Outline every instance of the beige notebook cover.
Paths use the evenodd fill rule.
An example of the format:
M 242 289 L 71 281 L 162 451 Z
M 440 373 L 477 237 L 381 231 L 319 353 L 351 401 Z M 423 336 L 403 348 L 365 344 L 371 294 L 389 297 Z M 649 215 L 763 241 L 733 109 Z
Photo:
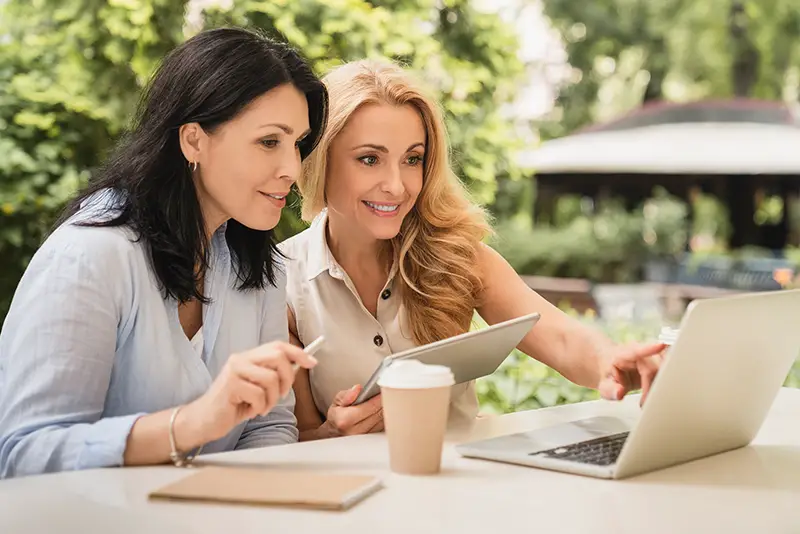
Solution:
M 263 468 L 208 466 L 196 468 L 194 474 L 152 492 L 149 498 L 231 503 L 257 505 L 287 506 L 333 510 L 344 510 L 363 499 L 380 488 L 382 484 L 380 479 L 370 476 L 330 474 L 322 474 L 311 471 L 288 470 Z

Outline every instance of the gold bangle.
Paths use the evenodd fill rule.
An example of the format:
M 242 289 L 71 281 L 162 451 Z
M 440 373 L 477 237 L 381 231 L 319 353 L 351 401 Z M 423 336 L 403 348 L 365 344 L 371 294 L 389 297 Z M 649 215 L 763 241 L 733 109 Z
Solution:
M 202 448 L 202 446 L 193 454 L 183 453 L 177 450 L 176 442 L 174 432 L 174 426 L 177 415 L 183 406 L 177 406 L 172 412 L 169 423 L 169 437 L 171 450 L 170 454 L 170 458 L 173 464 L 177 467 L 190 467 L 194 458 L 197 456 Z

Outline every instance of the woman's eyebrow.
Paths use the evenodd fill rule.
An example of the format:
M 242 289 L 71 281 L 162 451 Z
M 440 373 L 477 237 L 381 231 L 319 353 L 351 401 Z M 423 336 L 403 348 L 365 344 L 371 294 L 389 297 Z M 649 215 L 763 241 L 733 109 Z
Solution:
M 364 148 L 371 148 L 379 151 L 384 153 L 388 153 L 389 151 L 386 147 L 382 145 L 370 144 L 362 144 L 352 148 L 353 151 Z M 417 142 L 409 146 L 406 150 L 406 153 L 418 147 L 425 148 L 424 142 Z
M 385 146 L 372 144 L 364 144 L 353 147 L 351 150 L 357 150 L 363 148 L 371 148 L 377 150 L 381 152 L 387 153 L 389 152 L 388 150 Z
M 288 135 L 292 135 L 294 132 L 293 128 L 285 124 L 279 123 L 268 123 L 260 126 L 259 125 L 259 129 L 270 127 L 276 127 L 284 131 Z

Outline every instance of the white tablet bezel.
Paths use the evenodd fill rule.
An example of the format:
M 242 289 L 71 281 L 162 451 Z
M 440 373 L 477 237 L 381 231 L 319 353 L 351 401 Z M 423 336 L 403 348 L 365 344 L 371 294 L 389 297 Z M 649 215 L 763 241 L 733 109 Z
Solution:
M 446 349 L 455 344 L 470 340 L 477 342 L 486 336 L 502 331 L 511 329 L 523 323 L 530 323 L 528 328 L 518 332 L 514 339 L 507 344 L 508 351 L 502 350 L 495 354 L 487 353 L 486 358 L 494 357 L 496 363 L 492 369 L 496 369 L 509 355 L 531 328 L 535 326 L 541 317 L 539 313 L 535 312 L 477 330 L 468 332 L 429 344 L 412 348 L 384 358 L 375 370 L 370 378 L 364 385 L 353 405 L 358 405 L 370 399 L 379 392 L 378 380 L 385 368 L 395 361 L 403 359 L 418 359 L 424 363 L 426 354 L 435 353 L 441 350 Z M 459 359 L 454 357 L 448 364 L 458 377 Z M 462 383 L 469 380 L 480 378 L 476 376 L 456 383 Z

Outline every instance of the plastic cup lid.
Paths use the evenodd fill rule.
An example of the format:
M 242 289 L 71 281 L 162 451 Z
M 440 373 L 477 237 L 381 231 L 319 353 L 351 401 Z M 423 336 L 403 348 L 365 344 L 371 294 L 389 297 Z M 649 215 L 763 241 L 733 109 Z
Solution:
M 402 360 L 391 364 L 381 375 L 377 384 L 382 387 L 405 389 L 433 388 L 451 386 L 455 383 L 454 375 L 448 366 L 425 364 L 417 360 Z

